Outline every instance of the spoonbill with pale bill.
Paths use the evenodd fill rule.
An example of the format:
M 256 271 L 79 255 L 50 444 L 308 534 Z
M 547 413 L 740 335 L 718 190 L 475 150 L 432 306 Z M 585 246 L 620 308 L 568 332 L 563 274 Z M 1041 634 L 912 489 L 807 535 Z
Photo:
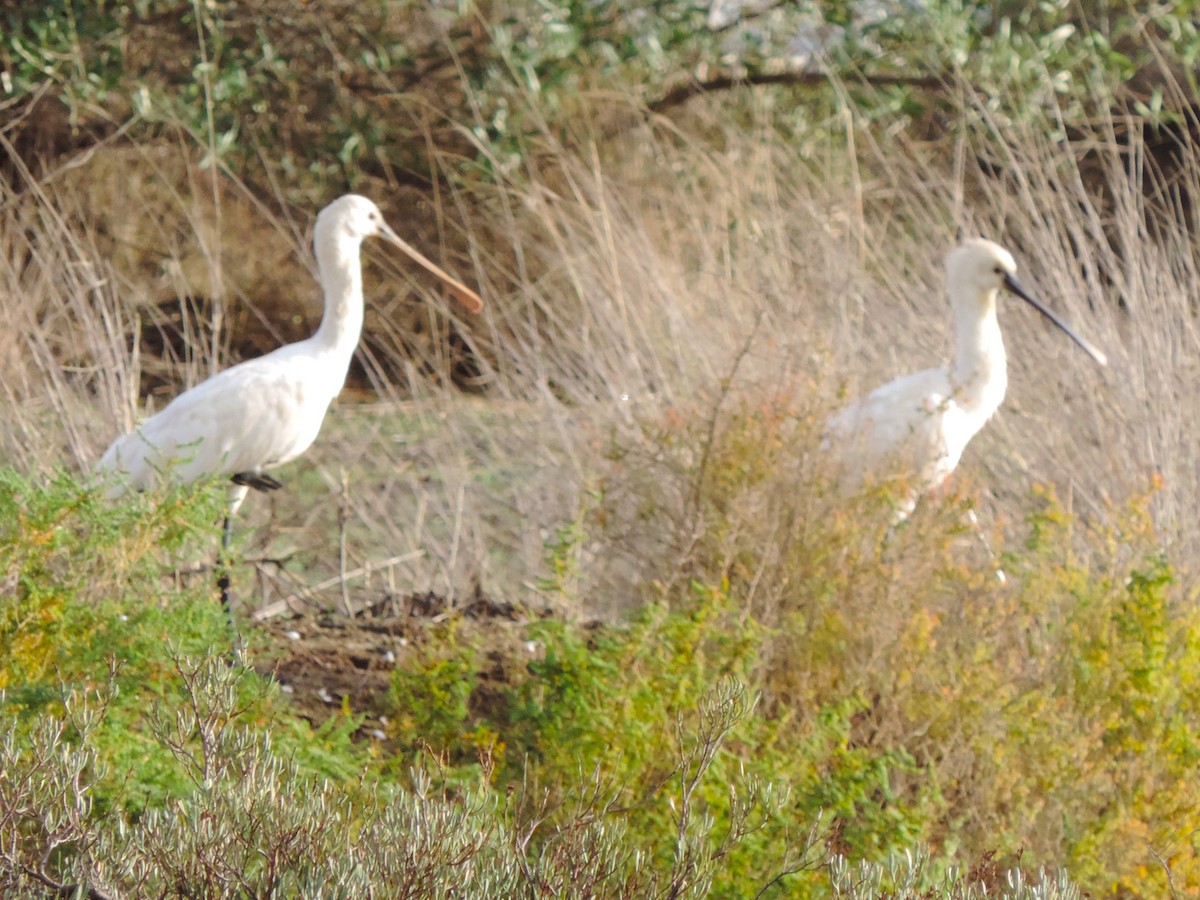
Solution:
M 343 387 L 364 319 L 364 302 L 360 250 L 363 239 L 378 235 L 444 281 L 469 311 L 480 312 L 482 299 L 399 237 L 387 224 L 376 204 L 364 197 L 352 194 L 339 197 L 320 212 L 315 223 L 314 247 L 325 304 L 322 321 L 314 336 L 228 368 L 177 396 L 161 411 L 137 425 L 135 429 L 117 438 L 102 456 L 97 469 L 111 476 L 110 498 L 132 489 L 144 490 L 162 476 L 183 485 L 214 476 L 229 475 L 232 482 L 222 542 L 222 556 L 228 550 L 233 516 L 251 488 L 267 492 L 283 485 L 265 471 L 286 463 L 303 454 L 316 439 L 329 405 Z M 219 582 L 223 603 L 228 607 L 228 576 L 223 571 Z

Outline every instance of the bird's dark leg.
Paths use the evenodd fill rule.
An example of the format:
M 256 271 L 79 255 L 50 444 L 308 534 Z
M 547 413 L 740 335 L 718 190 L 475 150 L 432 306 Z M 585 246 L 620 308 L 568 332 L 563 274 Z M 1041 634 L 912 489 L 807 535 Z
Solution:
M 233 616 L 230 597 L 231 580 L 230 575 L 229 554 L 232 532 L 233 515 L 231 511 L 224 519 L 222 536 L 217 565 L 218 578 L 217 583 L 220 593 L 220 600 L 226 615 L 232 638 L 231 663 L 237 666 L 243 665 L 243 658 L 240 634 Z
M 220 591 L 220 597 L 222 605 L 228 616 L 231 624 L 233 623 L 229 591 L 231 584 L 229 572 L 229 550 L 232 533 L 232 515 L 227 514 L 224 519 L 222 537 L 217 569 L 218 573 L 217 585 Z
M 225 611 L 233 638 L 232 660 L 240 665 L 242 656 L 240 636 L 233 616 L 231 602 L 231 581 L 230 548 L 232 539 L 233 517 L 250 488 L 263 492 L 276 490 L 282 487 L 282 483 L 271 476 L 260 472 L 249 471 L 236 473 L 231 476 L 230 505 L 223 524 L 221 544 L 217 564 L 217 582 L 222 606 Z

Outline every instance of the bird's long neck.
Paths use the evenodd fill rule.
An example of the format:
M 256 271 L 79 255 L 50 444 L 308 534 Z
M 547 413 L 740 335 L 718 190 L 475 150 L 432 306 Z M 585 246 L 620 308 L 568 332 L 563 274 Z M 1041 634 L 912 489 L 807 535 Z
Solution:
M 345 359 L 347 365 L 358 343 L 363 323 L 363 288 L 360 255 L 361 241 L 348 236 L 339 236 L 337 240 L 317 243 L 317 258 L 319 273 L 325 296 L 325 308 L 320 327 L 312 339 L 315 344 L 329 351 L 337 359 Z
M 956 354 L 952 369 L 958 404 L 968 409 L 980 411 L 989 416 L 1002 402 L 1007 386 L 1006 355 L 996 312 L 996 290 L 972 303 L 956 304 Z

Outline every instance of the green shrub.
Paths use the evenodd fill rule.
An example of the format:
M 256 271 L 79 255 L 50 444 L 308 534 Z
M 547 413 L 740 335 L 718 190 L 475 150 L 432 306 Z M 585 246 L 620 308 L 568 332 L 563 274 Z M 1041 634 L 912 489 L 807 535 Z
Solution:
M 0 471 L 0 570 L 6 589 L 0 601 L 0 688 L 38 684 L 54 669 L 70 671 L 75 664 L 87 670 L 141 631 L 118 616 L 154 617 L 152 608 L 166 592 L 176 592 L 165 575 L 181 560 L 193 558 L 202 543 L 214 538 L 220 500 L 214 491 L 149 498 L 138 495 L 116 508 L 66 472 L 41 485 L 7 469 Z M 93 632 L 81 658 L 72 645 L 82 632 Z
M 476 656 L 474 649 L 460 640 L 453 624 L 432 635 L 430 643 L 416 649 L 417 661 L 410 665 L 397 668 L 392 676 L 388 699 L 394 720 L 393 733 L 403 738 L 409 736 L 413 741 L 437 751 L 461 748 L 464 743 L 470 744 L 467 722 L 469 697 L 475 684 Z M 469 759 L 475 755 L 472 746 L 465 756 Z

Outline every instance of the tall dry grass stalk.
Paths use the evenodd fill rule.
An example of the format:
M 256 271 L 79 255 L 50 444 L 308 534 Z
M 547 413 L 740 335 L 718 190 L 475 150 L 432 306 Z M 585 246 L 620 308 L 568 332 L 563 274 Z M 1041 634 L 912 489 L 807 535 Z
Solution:
M 0 245 L 4 246 L 0 278 L 3 351 L 0 355 L 0 381 L 3 385 L 3 455 L 10 464 L 34 470 L 53 464 L 82 464 L 92 453 L 94 410 L 118 422 L 127 421 L 128 402 L 137 395 L 138 360 L 128 352 L 124 336 L 130 327 L 119 295 L 128 286 L 96 250 L 95 233 L 73 228 L 48 190 L 35 183 L 26 173 L 27 193 L 0 186 Z
M 617 136 L 584 131 L 568 147 L 545 133 L 516 173 L 444 196 L 444 223 L 461 222 L 473 269 L 461 258 L 456 271 L 481 287 L 490 305 L 482 323 L 466 323 L 438 301 L 427 305 L 427 357 L 405 357 L 418 341 L 387 314 L 397 295 L 372 287 L 374 329 L 362 358 L 386 409 L 339 406 L 313 451 L 286 476 L 301 489 L 277 500 L 275 526 L 264 527 L 248 552 L 301 559 L 311 582 L 339 567 L 330 535 L 348 532 L 348 566 L 409 557 L 376 575 L 393 588 L 528 597 L 559 526 L 580 520 L 588 534 L 576 549 L 582 600 L 592 613 L 635 603 L 648 579 L 667 577 L 705 522 L 690 510 L 706 441 L 719 440 L 732 405 L 783 396 L 806 424 L 787 439 L 773 504 L 778 516 L 820 515 L 806 491 L 820 419 L 843 399 L 907 371 L 942 364 L 953 350 L 942 264 L 960 229 L 995 239 L 1014 251 L 1026 283 L 1110 354 L 1111 366 L 1103 372 L 1016 302 L 1001 301 L 1010 368 L 1010 396 L 968 452 L 956 478 L 980 491 L 987 521 L 1019 521 L 1032 482 L 1049 482 L 1090 517 L 1162 475 L 1157 511 L 1170 539 L 1188 552 L 1200 549 L 1191 496 L 1197 491 L 1199 406 L 1190 387 L 1200 366 L 1193 307 L 1200 285 L 1195 260 L 1195 215 L 1185 199 L 1200 195 L 1200 162 L 1185 144 L 1169 172 L 1150 164 L 1147 136 L 1112 119 L 1106 140 L 1073 142 L 992 122 L 985 108 L 965 104 L 957 154 L 883 138 L 834 104 L 797 144 L 781 138 L 771 122 L 786 94 L 762 92 L 696 102 L 680 119 L 633 120 L 619 108 Z M 32 183 L 0 204 L 5 326 L 3 440 L 7 458 L 18 466 L 85 465 L 135 410 L 140 361 L 128 342 L 136 318 L 128 301 L 147 288 L 111 263 L 71 197 Z M 184 383 L 203 376 L 222 353 L 211 315 L 187 325 Z M 454 347 L 470 350 L 486 397 L 464 398 L 446 385 Z M 699 424 L 695 446 L 665 450 L 653 440 L 678 419 Z M 598 525 L 595 496 L 601 489 L 622 499 Z M 248 522 L 265 526 L 273 507 L 262 501 L 247 508 Z M 178 254 L 183 238 L 175 233 L 146 253 Z M 220 235 L 206 233 L 212 272 L 218 269 Z M 373 286 L 405 277 L 371 264 Z M 302 229 L 293 226 L 283 250 L 296 254 Z M 748 498 L 743 516 L 761 516 L 762 506 Z M 653 503 L 637 503 L 642 486 L 653 486 Z M 762 533 L 797 538 L 783 525 Z M 152 227 L 137 239 L 157 244 Z

